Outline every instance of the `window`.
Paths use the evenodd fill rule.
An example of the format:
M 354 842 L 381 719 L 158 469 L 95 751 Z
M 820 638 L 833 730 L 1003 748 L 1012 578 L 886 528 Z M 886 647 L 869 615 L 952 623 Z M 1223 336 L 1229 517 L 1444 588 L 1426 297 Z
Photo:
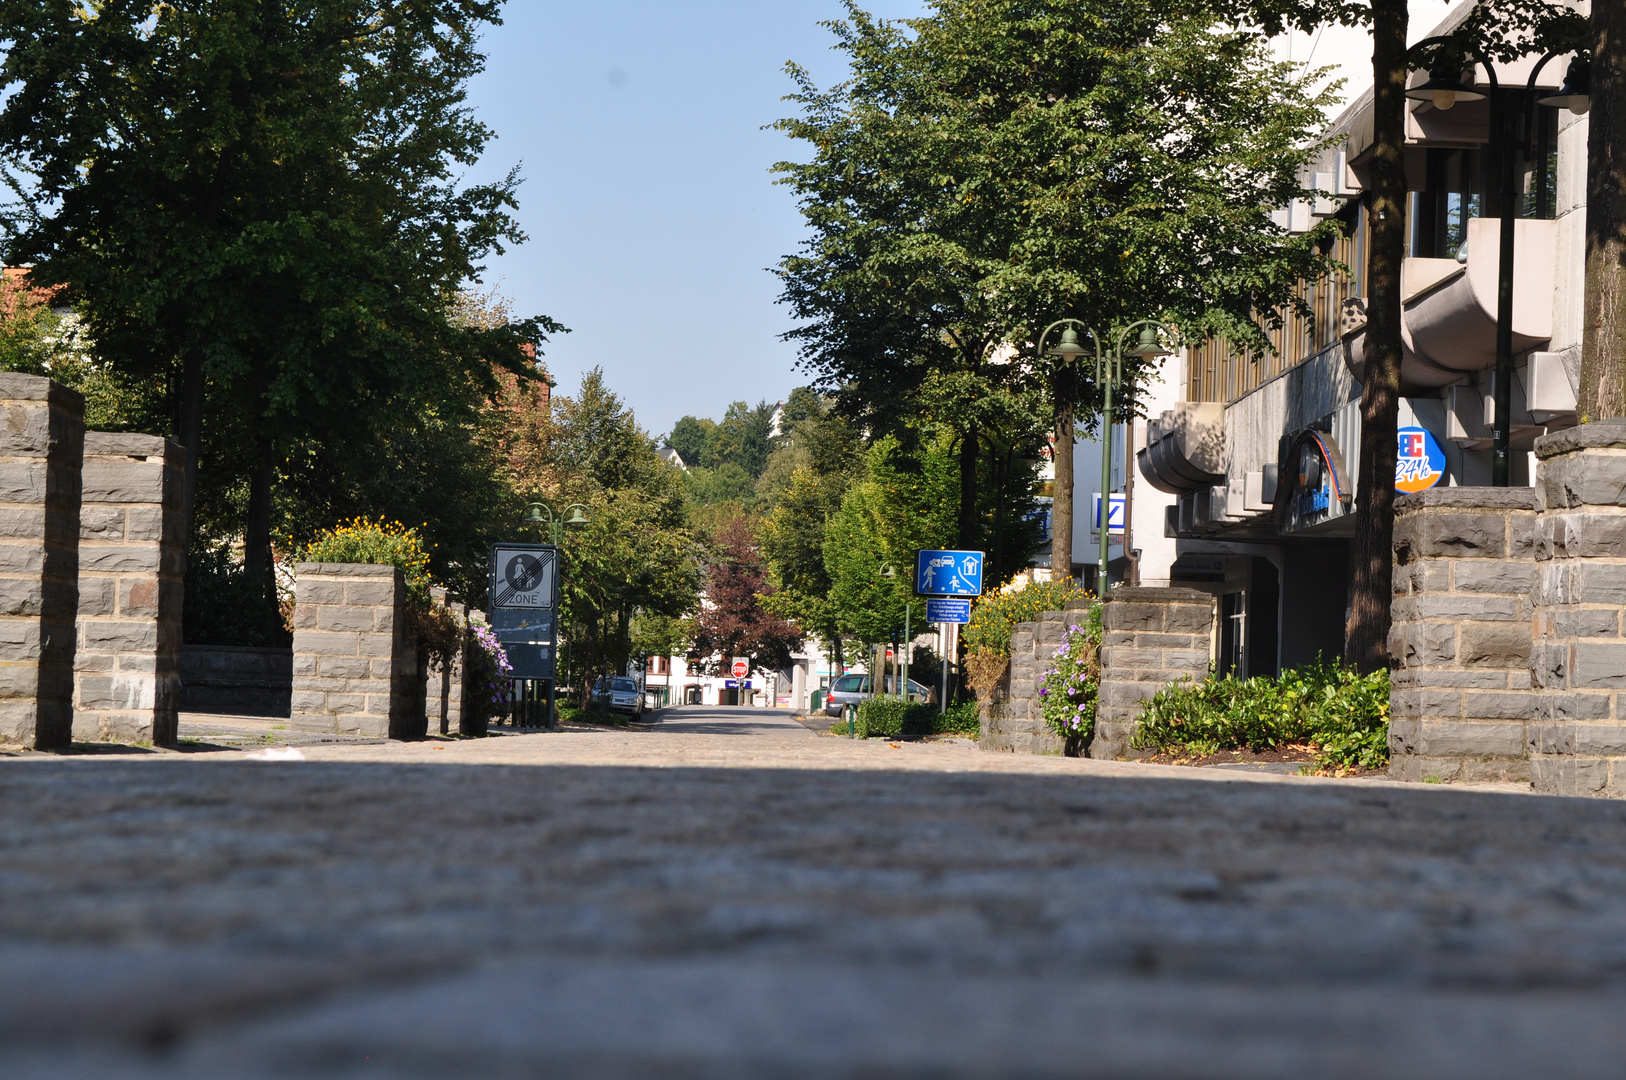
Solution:
M 839 678 L 834 682 L 833 692 L 844 693 L 853 693 L 860 692 L 863 675 L 847 675 Z

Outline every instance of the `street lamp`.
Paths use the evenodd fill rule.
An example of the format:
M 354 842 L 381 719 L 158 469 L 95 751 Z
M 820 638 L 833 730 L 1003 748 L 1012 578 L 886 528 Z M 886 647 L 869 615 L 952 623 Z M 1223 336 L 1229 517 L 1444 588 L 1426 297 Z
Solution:
M 896 666 L 900 671 L 901 690 L 903 699 L 907 702 L 907 698 L 910 639 L 909 633 L 910 629 L 911 603 L 906 599 L 904 603 L 905 609 L 904 636 Z M 890 584 L 894 584 L 899 580 L 900 576 L 895 566 L 889 562 L 881 566 L 879 577 Z M 895 687 L 895 694 L 899 687 Z
M 1494 66 L 1483 52 L 1470 44 L 1468 48 L 1480 66 L 1484 67 L 1490 82 L 1491 130 L 1499 153 L 1499 247 L 1496 351 L 1493 386 L 1494 405 L 1492 486 L 1509 487 L 1510 473 L 1512 358 L 1512 323 L 1514 268 L 1514 152 L 1521 147 L 1509 119 L 1515 113 L 1506 106 Z M 1570 50 L 1555 50 L 1545 54 L 1530 72 L 1525 90 L 1527 106 L 1527 132 L 1532 138 L 1536 123 L 1535 104 L 1565 107 L 1580 115 L 1590 108 L 1588 63 L 1578 56 L 1570 64 L 1563 87 L 1555 94 L 1535 99 L 1536 78 L 1550 60 Z M 1437 109 L 1448 110 L 1458 101 L 1479 100 L 1488 96 L 1461 84 L 1457 76 L 1441 73 L 1461 71 L 1461 53 L 1444 53 L 1435 63 L 1426 82 L 1405 92 L 1407 98 L 1432 102 Z M 1431 37 L 1419 42 L 1408 51 L 1408 56 L 1436 43 L 1459 48 L 1450 37 Z
M 524 520 L 525 525 L 546 527 L 550 535 L 550 542 L 556 547 L 560 545 L 562 528 L 577 527 L 590 524 L 591 519 L 584 504 L 577 503 L 567 506 L 560 516 L 556 516 L 550 507 L 539 502 L 527 504 Z
M 1102 475 L 1098 541 L 1097 594 L 1103 597 L 1107 589 L 1111 475 L 1112 460 L 1113 392 L 1123 386 L 1123 357 L 1127 355 L 1146 360 L 1172 355 L 1172 351 L 1162 343 L 1162 335 L 1175 335 L 1175 329 L 1156 319 L 1140 320 L 1120 330 L 1111 353 L 1102 353 L 1100 335 L 1077 320 L 1065 319 L 1052 324 L 1040 335 L 1039 348 L 1042 354 L 1062 357 L 1067 363 L 1086 353 L 1073 326 L 1082 327 L 1095 344 L 1096 360 L 1095 381 L 1102 391 Z M 1071 469 L 1070 448 L 1057 447 L 1056 459 L 1058 463 L 1057 490 L 1059 495 L 1062 479 L 1059 464 L 1065 455 L 1068 462 L 1067 474 L 1070 485 Z M 1060 344 L 1049 350 L 1044 350 L 1044 341 L 1051 331 L 1066 324 Z M 1130 333 L 1138 331 L 1134 347 L 1125 348 Z M 1052 578 L 1057 574 L 1053 565 Z

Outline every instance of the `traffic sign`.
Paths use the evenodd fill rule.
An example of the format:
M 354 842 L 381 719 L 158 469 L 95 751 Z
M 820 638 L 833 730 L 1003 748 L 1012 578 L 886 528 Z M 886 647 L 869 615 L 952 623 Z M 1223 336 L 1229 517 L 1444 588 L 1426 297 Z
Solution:
M 1112 493 L 1110 498 L 1108 524 L 1110 534 L 1122 534 L 1125 530 L 1125 519 L 1127 507 L 1127 496 L 1123 493 Z M 1101 497 L 1099 492 L 1094 492 L 1092 500 L 1091 531 L 1099 533 L 1100 527 Z
M 738 657 L 734 657 L 731 666 L 731 672 L 734 677 L 739 678 L 743 678 L 749 674 L 750 666 L 748 658 Z
M 930 623 L 947 623 L 968 624 L 971 616 L 971 600 L 950 598 L 928 598 L 926 604 L 926 620 Z
M 930 550 L 922 549 L 917 554 L 916 593 L 928 596 L 978 596 L 982 591 L 983 552 L 973 551 Z
M 501 543 L 493 545 L 490 576 L 491 607 L 493 611 L 506 608 L 553 608 L 557 606 L 557 550 L 551 545 Z

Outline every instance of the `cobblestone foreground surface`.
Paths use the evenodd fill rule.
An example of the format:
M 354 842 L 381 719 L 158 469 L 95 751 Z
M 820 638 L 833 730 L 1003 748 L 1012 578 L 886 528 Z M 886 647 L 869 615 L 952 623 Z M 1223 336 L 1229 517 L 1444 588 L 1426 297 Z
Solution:
M 1316 780 L 983 753 L 966 744 L 855 744 L 740 709 L 730 718 L 676 709 L 652 731 L 550 733 L 451 743 L 304 746 L 304 761 L 254 760 L 242 752 L 0 759 L 0 1074 L 10 1077 L 1407 1077 L 1620 1076 L 1626 1041 L 1626 805 L 1436 787 Z

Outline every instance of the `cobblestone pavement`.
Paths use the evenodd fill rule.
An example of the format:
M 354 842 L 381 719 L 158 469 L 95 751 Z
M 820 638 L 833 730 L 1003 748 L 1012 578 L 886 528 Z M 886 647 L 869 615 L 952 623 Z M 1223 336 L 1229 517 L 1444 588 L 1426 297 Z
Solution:
M 0 1073 L 9 1077 L 1476 1077 L 1621 1075 L 1626 1026 L 1626 805 L 1484 791 L 989 754 L 962 742 L 895 744 L 820 736 L 751 710 L 674 709 L 646 730 L 579 730 L 460 741 L 0 759 Z

